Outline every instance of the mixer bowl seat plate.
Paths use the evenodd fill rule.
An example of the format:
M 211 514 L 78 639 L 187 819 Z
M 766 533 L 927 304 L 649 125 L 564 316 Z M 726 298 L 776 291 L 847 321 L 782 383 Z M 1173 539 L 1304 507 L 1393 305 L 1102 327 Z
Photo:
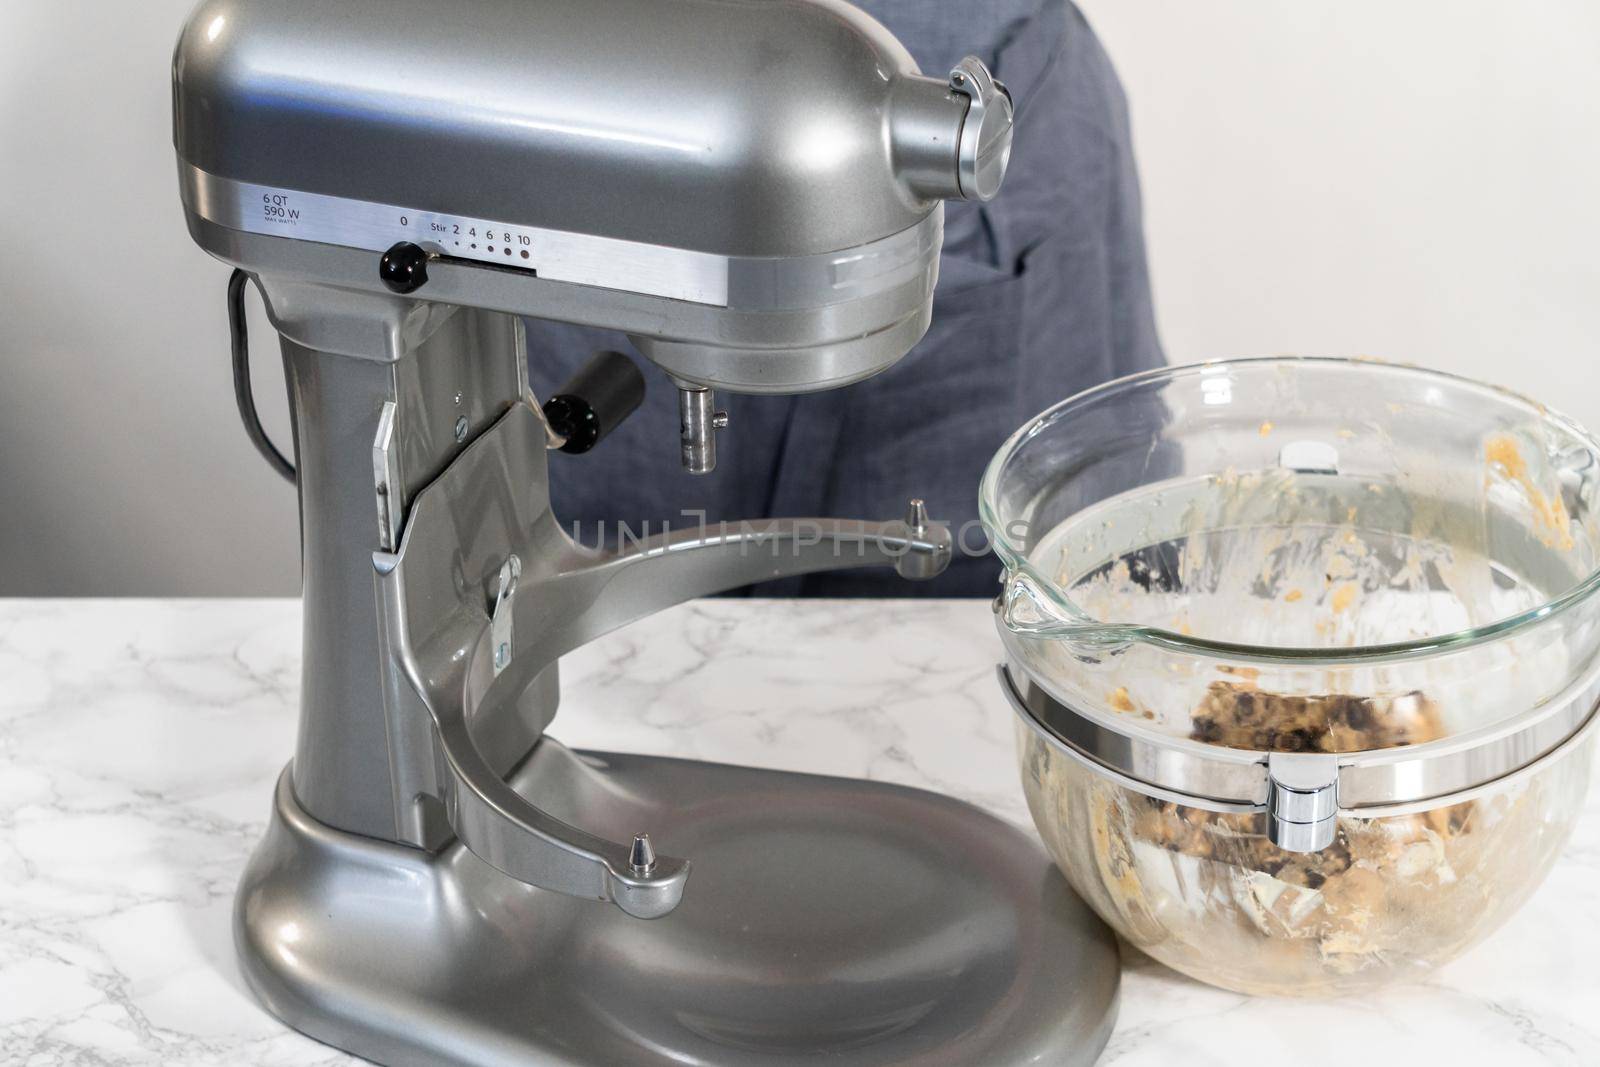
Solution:
M 689 858 L 694 864 L 681 906 L 662 919 L 642 921 L 608 905 L 555 894 L 513 881 L 457 845 L 432 855 L 331 830 L 300 811 L 284 776 L 269 832 L 241 882 L 235 932 L 247 980 L 275 1015 L 319 1040 L 386 1064 L 508 1064 L 909 1065 L 1091 1064 L 1104 1046 L 1115 1018 L 1120 967 L 1114 938 L 1072 891 L 1030 835 L 969 805 L 928 792 L 877 783 L 644 756 L 572 752 L 547 737 L 512 778 L 520 793 L 559 818 L 617 840 L 648 829 L 661 852 Z

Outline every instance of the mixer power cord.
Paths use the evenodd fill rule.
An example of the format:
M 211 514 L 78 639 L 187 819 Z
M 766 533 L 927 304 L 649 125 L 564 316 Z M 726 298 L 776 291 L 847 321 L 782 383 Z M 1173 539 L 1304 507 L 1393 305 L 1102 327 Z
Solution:
M 262 425 L 255 404 L 250 376 L 248 334 L 244 305 L 244 289 L 251 276 L 236 268 L 230 277 L 227 289 L 227 301 L 235 398 L 240 416 L 248 437 L 257 450 L 278 473 L 292 484 L 297 484 L 297 474 L 294 464 L 273 444 Z

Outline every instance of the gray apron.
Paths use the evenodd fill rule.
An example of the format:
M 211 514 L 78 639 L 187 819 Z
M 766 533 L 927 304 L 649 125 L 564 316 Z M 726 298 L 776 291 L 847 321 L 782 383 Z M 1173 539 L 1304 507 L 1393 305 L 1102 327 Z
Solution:
M 926 73 L 939 76 L 968 51 L 979 55 L 1011 89 L 1018 106 L 1012 162 L 1003 193 L 991 204 L 948 203 L 944 248 L 930 332 L 899 364 L 872 379 L 834 392 L 788 397 L 718 396 L 731 421 L 719 437 L 719 467 L 709 476 L 688 476 L 678 465 L 676 395 L 665 377 L 647 368 L 648 394 L 640 411 L 588 455 L 550 454 L 553 504 L 564 525 L 587 545 L 627 536 L 709 522 L 781 515 L 897 519 L 911 496 L 923 496 L 933 517 L 964 537 L 949 571 L 932 582 L 908 583 L 889 572 L 847 571 L 770 583 L 752 590 L 759 595 L 868 596 L 993 596 L 1000 569 L 976 528 L 978 484 L 987 461 L 1011 431 L 1036 412 L 1083 388 L 1163 362 L 1152 313 L 1126 105 L 1112 66 L 1079 11 L 1063 0 L 999 0 L 960 6 L 945 0 L 855 0 L 899 37 Z M 530 371 L 535 395 L 547 396 L 598 347 L 630 348 L 620 334 L 529 320 Z

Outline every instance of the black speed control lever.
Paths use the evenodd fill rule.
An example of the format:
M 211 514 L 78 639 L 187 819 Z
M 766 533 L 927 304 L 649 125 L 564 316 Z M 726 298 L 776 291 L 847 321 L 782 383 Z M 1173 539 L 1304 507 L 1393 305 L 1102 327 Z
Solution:
M 552 431 L 565 439 L 560 451 L 575 454 L 587 452 L 639 407 L 645 395 L 645 379 L 633 360 L 621 352 L 602 350 L 590 358 L 541 408 Z

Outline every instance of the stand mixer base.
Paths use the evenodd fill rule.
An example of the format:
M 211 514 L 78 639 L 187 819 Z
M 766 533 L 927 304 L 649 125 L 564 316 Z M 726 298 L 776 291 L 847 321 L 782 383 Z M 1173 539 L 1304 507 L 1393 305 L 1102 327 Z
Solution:
M 1107 1040 L 1116 1014 L 1119 968 L 1115 942 L 1027 834 L 960 801 L 892 785 L 644 756 L 573 752 L 546 737 L 511 780 L 517 789 L 559 818 L 616 839 L 654 830 L 660 847 L 694 861 L 683 903 L 665 918 L 640 921 L 611 906 L 533 888 L 505 876 L 456 844 L 431 854 L 329 829 L 299 809 L 286 772 L 280 782 L 270 829 L 240 882 L 234 929 L 245 977 L 270 1010 L 290 1025 L 321 1041 L 385 1064 L 716 1065 L 922 1065 L 1091 1064 Z

